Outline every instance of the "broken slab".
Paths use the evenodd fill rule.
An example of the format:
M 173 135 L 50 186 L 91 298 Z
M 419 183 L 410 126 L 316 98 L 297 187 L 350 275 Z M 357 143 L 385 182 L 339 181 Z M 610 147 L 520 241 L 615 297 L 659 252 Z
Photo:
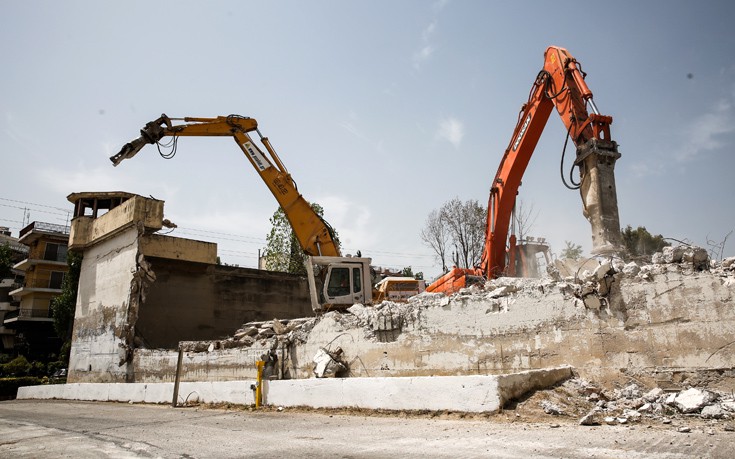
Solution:
M 322 379 L 312 379 L 268 381 L 265 388 L 266 403 L 286 407 L 308 406 L 318 408 L 353 408 L 396 410 L 444 410 L 464 412 L 497 412 L 509 401 L 518 398 L 531 391 L 549 387 L 572 376 L 572 367 L 562 367 L 525 371 L 520 373 L 493 376 L 489 375 L 421 377 L 397 377 Z

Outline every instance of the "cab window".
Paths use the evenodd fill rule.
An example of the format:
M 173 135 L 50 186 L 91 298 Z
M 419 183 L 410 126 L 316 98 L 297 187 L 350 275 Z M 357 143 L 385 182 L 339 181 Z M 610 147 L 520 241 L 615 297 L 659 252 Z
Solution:
M 327 293 L 329 297 L 336 297 L 350 294 L 350 285 L 349 287 L 350 277 L 349 268 L 345 267 L 336 267 L 331 270 L 329 281 L 327 288 Z
M 360 292 L 362 284 L 361 283 L 361 272 L 359 268 L 353 268 L 353 291 L 356 293 Z

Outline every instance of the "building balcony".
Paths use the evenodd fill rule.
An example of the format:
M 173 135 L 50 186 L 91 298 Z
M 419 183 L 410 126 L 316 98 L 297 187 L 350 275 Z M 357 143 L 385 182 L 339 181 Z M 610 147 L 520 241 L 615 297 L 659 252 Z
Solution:
M 20 288 L 10 291 L 8 295 L 17 297 L 26 295 L 27 294 L 37 292 L 60 294 L 62 290 L 63 275 L 49 279 L 27 279 Z
M 21 230 L 19 234 L 19 242 L 26 243 L 22 240 L 32 233 L 46 234 L 55 236 L 64 235 L 69 236 L 70 230 L 69 226 L 55 224 L 43 222 L 34 221 Z
M 0 301 L 0 312 L 5 311 L 13 311 L 17 309 L 18 307 L 17 302 L 16 304 L 12 304 L 11 302 L 4 301 Z
M 21 286 L 21 284 L 17 282 L 16 281 L 15 279 L 11 278 L 6 278 L 1 280 L 0 281 L 0 288 L 11 289 L 15 289 Z
M 21 321 L 52 322 L 51 310 L 46 308 L 20 308 L 16 311 L 11 311 L 5 314 L 3 324 L 10 324 Z
M 63 254 L 59 254 L 53 257 L 46 257 L 42 259 L 34 258 L 28 258 L 21 261 L 14 265 L 13 268 L 22 271 L 28 271 L 28 268 L 35 265 L 43 265 L 57 267 L 67 267 L 67 256 L 65 252 Z

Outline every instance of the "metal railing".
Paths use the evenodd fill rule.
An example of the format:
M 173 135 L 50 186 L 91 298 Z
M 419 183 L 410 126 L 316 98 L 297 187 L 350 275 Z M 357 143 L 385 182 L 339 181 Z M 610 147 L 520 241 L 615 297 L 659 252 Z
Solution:
M 70 226 L 61 225 L 44 222 L 34 221 L 21 230 L 19 234 L 19 238 L 21 238 L 26 234 L 32 231 L 38 231 L 48 233 L 58 233 L 66 235 L 70 235 Z
M 18 319 L 29 318 L 51 318 L 51 311 L 49 307 L 48 309 L 42 308 L 20 308 L 18 311 Z
M 63 280 L 53 279 L 26 279 L 22 286 L 25 288 L 32 288 L 55 289 L 61 289 Z

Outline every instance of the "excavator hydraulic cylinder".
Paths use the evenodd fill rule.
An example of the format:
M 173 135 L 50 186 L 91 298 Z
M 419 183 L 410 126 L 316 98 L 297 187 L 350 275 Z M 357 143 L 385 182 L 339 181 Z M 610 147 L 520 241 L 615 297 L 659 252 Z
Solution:
M 621 156 L 614 141 L 605 141 L 593 138 L 577 149 L 577 157 L 574 163 L 580 167 L 581 184 L 580 191 L 584 206 L 583 214 L 590 223 L 592 228 L 592 255 L 604 255 L 617 253 L 622 250 L 622 246 L 614 171 L 615 162 Z

